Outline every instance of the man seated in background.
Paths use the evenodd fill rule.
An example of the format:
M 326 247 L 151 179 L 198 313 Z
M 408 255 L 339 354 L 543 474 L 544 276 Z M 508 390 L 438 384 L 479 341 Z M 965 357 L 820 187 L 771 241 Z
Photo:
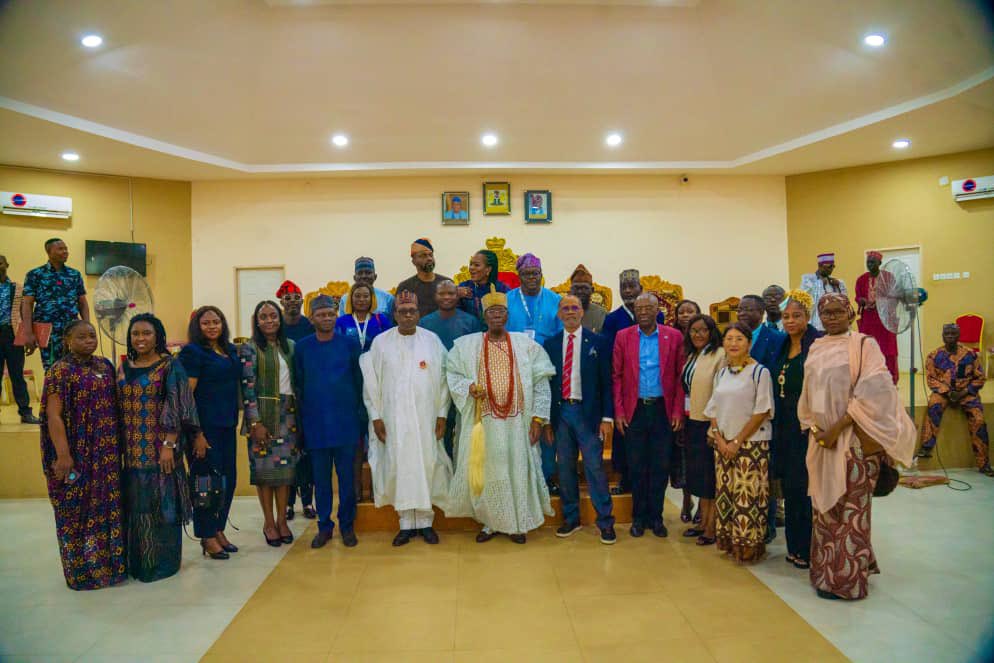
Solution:
M 989 437 L 979 393 L 986 381 L 975 350 L 959 344 L 960 330 L 957 324 L 945 324 L 942 335 L 944 345 L 932 351 L 926 359 L 926 381 L 931 392 L 928 403 L 927 412 L 921 431 L 921 448 L 915 457 L 930 458 L 936 445 L 940 423 L 947 407 L 958 407 L 966 416 L 977 467 L 981 473 L 994 478 L 989 458 Z

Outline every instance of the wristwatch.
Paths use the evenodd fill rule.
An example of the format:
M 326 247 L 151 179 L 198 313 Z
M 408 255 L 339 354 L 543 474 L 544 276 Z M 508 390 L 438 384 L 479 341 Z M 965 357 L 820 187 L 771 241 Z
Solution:
M 165 440 L 162 445 L 163 447 L 164 448 L 173 450 L 177 448 L 177 443 L 175 441 Z
M 544 425 L 548 423 L 548 420 L 537 416 L 533 416 L 532 421 L 539 424 L 544 426 Z

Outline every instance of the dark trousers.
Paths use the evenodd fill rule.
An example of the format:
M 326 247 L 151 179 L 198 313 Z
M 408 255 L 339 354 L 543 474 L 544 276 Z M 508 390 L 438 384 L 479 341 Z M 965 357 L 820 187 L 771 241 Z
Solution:
M 553 478 L 557 471 L 557 446 L 553 444 L 547 444 L 541 441 L 540 446 L 541 463 L 543 476 L 547 485 L 551 486 Z M 562 474 L 560 471 L 560 483 L 562 480 Z M 577 477 L 573 476 L 574 482 Z
M 443 438 L 443 446 L 450 459 L 454 461 L 454 437 L 458 411 L 454 404 L 451 404 L 447 415 L 445 432 Z
M 672 451 L 673 433 L 666 411 L 664 399 L 660 398 L 649 403 L 639 399 L 634 414 L 626 432 L 625 441 L 632 492 L 633 522 L 646 527 L 653 527 L 662 522 L 662 513 Z
M 204 427 L 203 432 L 209 444 L 206 457 L 206 463 L 223 477 L 225 482 L 225 491 L 219 511 L 215 514 L 202 514 L 200 518 L 194 517 L 194 529 L 196 537 L 207 538 L 214 536 L 217 531 L 224 531 L 227 523 L 237 481 L 236 458 L 236 427 L 217 428 L 213 427 Z M 191 470 L 195 473 L 199 473 L 196 468 Z M 204 463 L 195 459 L 194 463 Z
M 613 431 L 612 442 L 611 459 L 613 470 L 619 474 L 619 486 L 624 492 L 630 490 L 631 485 L 629 473 L 627 453 L 625 443 L 625 435 L 620 433 L 617 429 Z
M 560 419 L 556 431 L 556 451 L 558 458 L 559 486 L 565 522 L 580 523 L 577 466 L 578 455 L 582 454 L 584 469 L 592 502 L 597 513 L 597 526 L 602 529 L 613 525 L 612 502 L 604 469 L 602 465 L 603 443 L 599 438 L 599 431 L 591 428 L 588 422 L 584 420 L 582 405 L 563 403 L 560 410 Z
M 14 331 L 11 325 L 2 325 L 0 329 L 0 378 L 2 378 L 5 365 L 8 373 L 12 387 L 14 399 L 17 404 L 19 415 L 24 416 L 32 414 L 31 410 L 28 390 L 23 376 L 24 358 L 24 347 L 14 345 Z
M 295 479 L 296 485 L 290 488 L 288 500 L 288 507 L 292 508 L 295 506 L 297 493 L 299 492 L 301 498 L 302 506 L 306 507 L 312 505 L 313 497 L 313 487 L 312 466 L 310 458 L 306 451 L 301 456 L 295 469 L 296 475 Z
M 792 445 L 782 451 L 782 470 L 781 485 L 784 497 L 785 519 L 785 531 L 788 553 L 805 561 L 810 561 L 812 533 L 812 504 L 808 492 L 808 475 L 806 463 L 806 447 L 802 445 Z
M 356 513 L 356 503 L 353 478 L 353 464 L 357 449 L 355 445 L 308 450 L 312 460 L 316 509 L 318 513 L 318 526 L 321 531 L 332 531 L 336 524 L 330 519 L 333 504 L 332 471 L 336 472 L 339 492 L 338 523 L 342 532 L 353 530 Z

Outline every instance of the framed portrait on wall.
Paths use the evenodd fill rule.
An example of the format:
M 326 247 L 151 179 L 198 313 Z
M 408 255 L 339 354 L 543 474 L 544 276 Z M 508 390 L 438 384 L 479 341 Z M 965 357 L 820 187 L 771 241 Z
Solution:
M 470 221 L 469 212 L 470 207 L 469 202 L 469 192 L 444 192 L 441 197 L 442 199 L 442 221 L 443 225 L 468 225 Z
M 524 194 L 525 219 L 526 223 L 549 223 L 552 219 L 552 203 L 551 192 L 547 190 L 527 190 Z
M 508 215 L 511 213 L 510 208 L 510 186 L 508 182 L 485 182 L 483 185 L 483 199 L 484 197 L 483 211 L 485 215 Z

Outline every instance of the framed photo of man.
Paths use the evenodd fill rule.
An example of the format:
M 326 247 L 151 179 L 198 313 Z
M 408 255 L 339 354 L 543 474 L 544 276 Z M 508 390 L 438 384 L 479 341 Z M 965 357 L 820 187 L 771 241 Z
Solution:
M 526 223 L 549 223 L 552 219 L 552 203 L 551 192 L 547 190 L 529 190 L 524 192 L 525 219 Z
M 442 221 L 443 225 L 468 225 L 470 221 L 469 212 L 470 204 L 470 196 L 469 192 L 442 192 Z
M 511 213 L 510 204 L 510 184 L 507 182 L 485 182 L 483 185 L 483 196 L 484 198 L 483 211 L 485 215 L 508 215 Z

